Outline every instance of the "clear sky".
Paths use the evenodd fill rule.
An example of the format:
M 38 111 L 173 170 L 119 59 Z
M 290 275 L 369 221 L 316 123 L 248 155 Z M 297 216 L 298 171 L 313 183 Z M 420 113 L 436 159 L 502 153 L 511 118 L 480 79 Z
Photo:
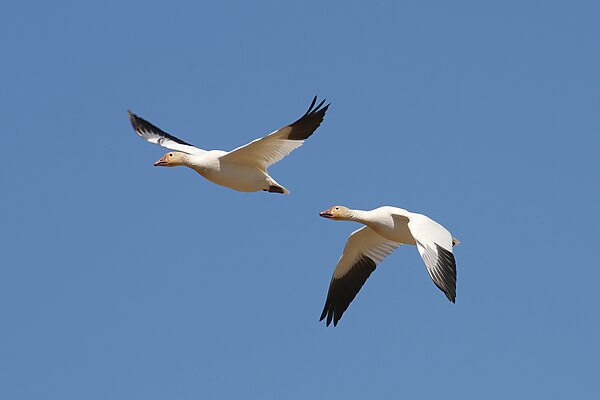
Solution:
M 0 6 L 0 116 L 2 121 L 0 315 L 0 399 L 200 399 L 441 398 L 480 399 L 533 398 L 599 398 L 600 344 L 597 244 L 599 229 L 600 4 L 595 1 L 515 1 L 251 2 L 65 1 L 3 2 Z M 322 219 L 317 214 L 334 203 L 366 210 L 388 204 L 430 215 L 463 242 L 455 250 L 458 268 L 457 302 L 452 305 L 432 283 L 415 247 L 403 246 L 381 263 L 335 329 L 318 322 L 331 275 L 347 237 L 359 225 Z M 174 135 L 203 148 L 229 150 L 296 120 L 316 94 L 333 102 L 322 125 L 304 146 L 269 170 L 292 194 L 241 193 L 211 184 L 189 169 L 152 167 L 165 150 L 137 138 L 126 117 L 128 108 Z

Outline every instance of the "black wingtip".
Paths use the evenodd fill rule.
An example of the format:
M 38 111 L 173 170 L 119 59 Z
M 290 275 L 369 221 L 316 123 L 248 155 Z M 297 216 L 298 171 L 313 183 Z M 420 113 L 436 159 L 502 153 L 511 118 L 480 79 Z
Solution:
M 322 106 L 326 100 L 322 100 L 315 108 L 317 97 L 316 95 L 310 106 L 305 114 L 293 123 L 289 125 L 292 129 L 288 137 L 289 140 L 305 140 L 312 135 L 322 122 L 330 103 L 323 107 Z
M 335 328 L 349 306 L 371 274 L 376 268 L 376 263 L 368 256 L 362 255 L 345 275 L 339 278 L 332 278 L 330 284 L 324 309 L 321 318 L 322 321 L 326 314 L 328 327 L 332 321 Z
M 333 311 L 329 302 L 326 302 L 326 304 L 320 317 L 319 322 L 323 321 L 327 317 L 326 324 L 327 327 L 331 324 L 333 316 Z M 334 326 L 338 325 L 337 324 L 337 320 L 334 320 Z
M 305 115 L 309 113 L 310 113 L 313 108 L 313 107 L 316 102 L 317 98 L 316 94 L 312 101 L 308 109 L 305 114 Z
M 326 104 L 328 105 L 324 107 L 326 108 L 321 109 L 322 105 L 325 103 L 326 99 L 323 99 L 315 108 L 315 106 L 318 96 L 315 96 L 312 101 L 304 116 L 306 116 L 310 114 L 313 114 L 322 110 L 326 110 L 329 106 L 332 103 Z
M 141 135 L 140 129 L 141 130 L 144 128 L 144 124 L 153 127 L 153 126 L 132 112 L 128 110 L 128 114 L 130 122 L 131 125 L 138 135 Z M 158 128 L 156 128 L 159 132 Z
M 445 292 L 446 296 L 450 302 L 455 303 L 456 301 L 456 295 L 453 293 L 446 293 Z
M 138 121 L 138 117 L 132 111 L 128 110 L 127 111 L 130 122 L 134 129 L 138 129 L 137 128 L 139 124 Z
M 159 128 L 143 118 L 139 117 L 129 110 L 128 111 L 129 118 L 132 126 L 134 130 L 139 136 L 143 137 L 148 134 L 155 135 L 168 139 L 180 144 L 190 146 L 194 146 L 165 132 Z
M 319 321 L 323 321 L 327 315 L 327 306 L 328 308 L 327 304 L 324 308 L 319 320 Z
M 318 106 L 317 104 L 316 110 L 319 110 L 324 103 L 325 103 L 326 99 L 323 99 L 319 104 Z
M 452 252 L 436 244 L 436 247 L 438 256 L 438 260 L 435 267 L 440 270 L 440 278 L 438 281 L 434 280 L 435 285 L 444 293 L 450 302 L 455 303 L 456 295 L 457 271 L 455 258 Z

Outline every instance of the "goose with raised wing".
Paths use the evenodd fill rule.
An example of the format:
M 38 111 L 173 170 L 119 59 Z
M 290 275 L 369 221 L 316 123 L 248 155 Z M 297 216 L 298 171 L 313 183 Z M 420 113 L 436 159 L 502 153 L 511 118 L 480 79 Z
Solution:
M 410 212 L 400 208 L 385 206 L 367 211 L 350 209 L 343 206 L 334 206 L 318 214 L 327 219 L 356 221 L 365 225 L 351 234 L 335 269 L 330 283 L 325 305 L 320 320 L 326 319 L 327 327 L 332 322 L 336 325 L 363 285 L 380 262 L 402 244 L 416 245 L 431 279 L 453 304 L 456 298 L 456 265 L 452 247 L 459 243 L 446 228 L 424 215 Z
M 173 151 L 167 153 L 153 165 L 158 166 L 185 166 L 194 170 L 213 183 L 243 192 L 254 192 L 262 190 L 273 193 L 287 194 L 289 191 L 273 179 L 267 172 L 267 168 L 282 159 L 294 150 L 302 145 L 307 138 L 311 136 L 320 125 L 330 104 L 323 106 L 325 99 L 316 106 L 316 95 L 306 113 L 296 121 L 263 137 L 228 152 L 220 150 L 204 150 L 196 147 L 163 131 L 149 122 L 129 112 L 130 121 L 137 135 L 151 143 L 157 144 Z

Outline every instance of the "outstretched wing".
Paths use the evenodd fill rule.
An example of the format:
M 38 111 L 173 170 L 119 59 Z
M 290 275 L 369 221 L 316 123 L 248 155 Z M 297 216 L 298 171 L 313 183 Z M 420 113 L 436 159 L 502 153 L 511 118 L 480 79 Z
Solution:
M 302 145 L 307 138 L 311 136 L 320 125 L 330 104 L 323 106 L 325 100 L 321 101 L 315 108 L 317 98 L 316 95 L 310 106 L 305 114 L 299 119 L 293 123 L 282 128 L 264 137 L 255 140 L 245 145 L 235 149 L 220 158 L 220 159 L 236 163 L 256 166 L 264 171 L 271 165 L 281 160 L 291 152 Z
M 325 305 L 320 320 L 327 318 L 327 327 L 333 321 L 335 326 L 370 275 L 381 261 L 401 244 L 387 240 L 368 227 L 364 226 L 351 234 L 347 242 L 342 255 L 338 262 L 333 274 L 330 284 Z
M 190 154 L 194 154 L 199 155 L 205 153 L 206 151 L 198 148 L 163 131 L 149 122 L 128 111 L 130 121 L 137 135 L 142 138 L 151 143 L 156 144 L 171 150 L 180 151 Z
M 457 276 L 455 259 L 452 252 L 452 246 L 456 241 L 446 229 L 438 223 L 423 215 L 417 214 L 412 214 L 408 226 L 416 242 L 417 248 L 424 262 L 428 272 L 431 278 L 437 287 L 444 292 L 447 298 L 454 303 L 456 298 L 456 284 Z

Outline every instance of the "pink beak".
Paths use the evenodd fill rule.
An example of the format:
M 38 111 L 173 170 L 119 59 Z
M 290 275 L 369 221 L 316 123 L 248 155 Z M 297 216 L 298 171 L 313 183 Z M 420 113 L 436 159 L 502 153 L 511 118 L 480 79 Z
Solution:
M 168 165 L 166 156 L 164 156 L 153 164 L 155 165 L 153 166 L 164 166 Z
M 332 209 L 329 209 L 319 213 L 319 216 L 326 218 L 332 218 L 333 216 L 333 214 L 329 211 Z

